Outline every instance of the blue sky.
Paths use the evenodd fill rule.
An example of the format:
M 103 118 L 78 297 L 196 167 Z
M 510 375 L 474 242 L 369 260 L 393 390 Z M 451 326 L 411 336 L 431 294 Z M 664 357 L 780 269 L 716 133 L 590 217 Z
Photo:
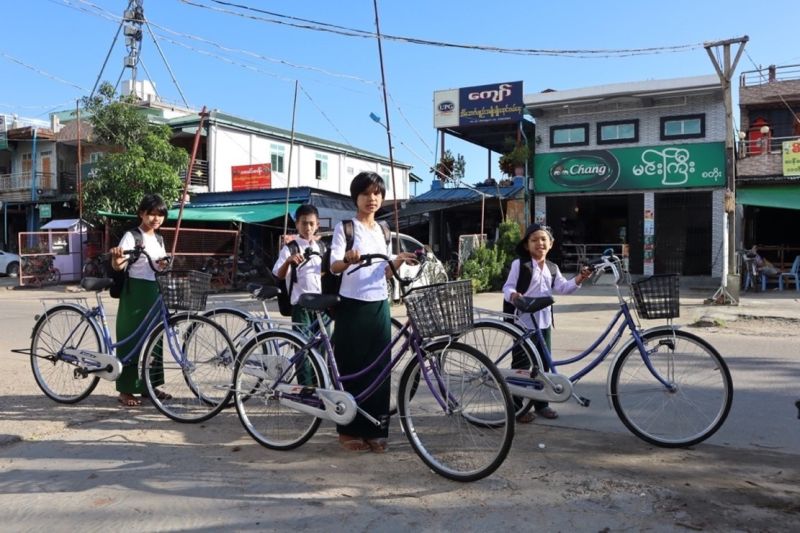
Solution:
M 800 64 L 800 47 L 791 43 L 796 36 L 797 3 L 784 0 L 757 3 L 741 1 L 572 1 L 378 0 L 382 34 L 444 42 L 510 48 L 610 50 L 697 45 L 682 51 L 623 57 L 576 57 L 515 55 L 384 40 L 383 49 L 395 159 L 412 165 L 425 182 L 418 187 L 418 194 L 430 187 L 427 169 L 435 160 L 436 134 L 432 124 L 432 95 L 435 90 L 522 80 L 525 93 L 634 81 L 714 74 L 713 65 L 700 43 L 746 35 L 751 37 L 736 73 L 771 64 Z M 295 79 L 301 84 L 296 121 L 296 130 L 387 155 L 386 131 L 369 118 L 370 112 L 384 117 L 376 39 L 352 37 L 257 20 L 250 17 L 289 21 L 208 0 L 144 0 L 145 14 L 190 106 L 209 108 L 290 129 Z M 45 119 L 51 110 L 75 107 L 75 101 L 91 91 L 118 27 L 127 0 L 7 0 L 2 3 L 4 23 L 0 38 L 0 113 Z M 372 0 L 233 0 L 239 4 L 285 15 L 374 33 L 376 23 Z M 144 33 L 142 58 L 162 98 L 178 103 L 182 100 L 148 31 Z M 466 156 L 466 182 L 481 182 L 487 175 L 486 150 L 450 139 L 447 147 Z M 114 83 L 120 75 L 125 50 L 120 37 L 102 77 Z M 493 175 L 499 176 L 493 156 Z

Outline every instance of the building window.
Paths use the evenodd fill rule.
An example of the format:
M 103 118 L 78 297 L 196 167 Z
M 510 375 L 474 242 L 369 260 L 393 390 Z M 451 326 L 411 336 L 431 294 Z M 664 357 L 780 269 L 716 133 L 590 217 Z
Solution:
M 667 140 L 693 138 L 700 138 L 705 136 L 705 114 L 698 114 L 696 115 L 688 115 L 661 117 L 660 122 L 660 136 L 661 140 Z
M 386 190 L 387 192 L 391 190 L 392 183 L 391 182 L 391 171 L 389 166 L 380 165 L 380 175 L 384 181 Z
M 89 162 L 93 164 L 98 162 L 105 156 L 104 152 L 93 152 L 89 154 Z
M 21 164 L 23 173 L 30 173 L 32 169 L 32 153 L 28 152 L 29 153 L 21 153 Z
M 285 148 L 283 145 L 275 144 L 270 144 L 271 162 L 271 172 L 284 173 L 284 162 Z
M 579 124 L 550 127 L 550 146 L 555 147 L 588 145 L 589 123 Z
M 328 178 L 328 157 L 326 154 L 316 153 L 315 156 L 315 178 L 318 180 L 324 180 Z
M 626 143 L 638 142 L 639 138 L 639 119 L 632 120 L 597 122 L 597 144 L 603 144 Z

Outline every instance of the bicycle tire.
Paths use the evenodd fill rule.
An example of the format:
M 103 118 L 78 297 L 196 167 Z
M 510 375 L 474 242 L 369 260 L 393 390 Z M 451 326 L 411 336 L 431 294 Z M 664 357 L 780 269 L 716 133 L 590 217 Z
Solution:
M 58 268 L 52 267 L 46 274 L 46 284 L 56 284 L 60 283 L 61 279 L 61 272 Z
M 510 449 L 514 434 L 514 417 L 510 394 L 499 372 L 487 357 L 474 348 L 459 342 L 440 341 L 426 346 L 423 359 L 433 381 L 430 387 L 421 373 L 419 361 L 415 360 L 405 369 L 400 384 L 399 411 L 402 428 L 414 451 L 429 468 L 448 479 L 465 482 L 481 479 L 491 474 L 503 463 Z M 477 412 L 482 419 L 503 420 L 497 425 L 476 424 L 470 420 Z M 447 411 L 443 408 L 437 398 L 447 397 Z
M 306 442 L 315 434 L 321 423 L 321 419 L 282 404 L 281 399 L 270 387 L 291 363 L 290 358 L 305 347 L 306 341 L 300 336 L 290 331 L 269 330 L 261 333 L 247 344 L 237 359 L 234 375 L 234 401 L 239 419 L 248 434 L 263 447 L 278 450 L 287 450 L 297 448 Z M 316 358 L 307 351 L 301 362 L 290 369 L 281 382 L 305 388 L 315 388 L 326 383 L 325 376 Z M 308 373 L 301 373 L 302 368 Z
M 409 345 L 404 351 L 402 355 L 391 371 L 390 382 L 390 406 L 389 415 L 393 416 L 398 413 L 397 402 L 400 381 L 403 371 L 408 364 L 414 357 L 414 352 Z M 403 339 L 398 340 L 393 348 L 391 356 L 392 361 L 397 356 L 404 343 L 408 338 L 410 334 L 407 330 Z M 391 333 L 392 339 L 402 330 L 403 324 L 395 318 L 391 318 Z
M 189 313 L 182 313 L 169 317 L 167 328 L 160 322 L 149 335 L 144 349 L 141 364 L 141 373 L 147 394 L 156 408 L 167 417 L 178 422 L 193 423 L 206 421 L 214 416 L 229 403 L 232 392 L 232 383 L 235 354 L 233 343 L 221 327 L 209 318 Z M 176 341 L 171 348 L 169 342 L 170 337 Z
M 676 387 L 674 391 L 669 390 L 656 380 L 646 366 L 636 345 L 632 344 L 617 358 L 612 367 L 610 391 L 614 408 L 624 425 L 638 437 L 647 442 L 662 447 L 671 448 L 692 446 L 706 440 L 722 426 L 730 410 L 733 393 L 733 385 L 728 367 L 716 349 L 700 337 L 681 330 L 662 329 L 643 333 L 642 340 L 649 354 L 650 361 L 660 375 Z
M 473 328 L 460 335 L 457 340 L 474 347 L 487 356 L 495 365 L 499 369 L 505 370 L 514 369 L 522 369 L 529 370 L 542 368 L 541 359 L 533 343 L 528 339 L 519 344 L 518 349 L 513 352 L 509 351 L 517 341 L 522 338 L 523 334 L 519 328 L 510 324 L 496 320 L 488 319 L 479 319 L 474 321 Z M 517 396 L 512 396 L 516 417 L 524 415 L 533 407 L 533 400 Z
M 35 381 L 45 395 L 58 403 L 73 404 L 81 401 L 90 395 L 98 385 L 99 377 L 95 375 L 81 375 L 77 365 L 62 358 L 60 353 L 63 348 L 74 348 L 97 352 L 103 352 L 102 338 L 99 327 L 94 321 L 86 317 L 83 309 L 69 305 L 60 305 L 49 309 L 40 317 L 33 328 L 31 344 L 30 360 Z
M 239 309 L 231 307 L 220 307 L 204 311 L 202 315 L 214 321 L 224 329 L 233 343 L 237 352 L 242 348 L 259 332 L 263 330 L 261 324 L 248 313 Z

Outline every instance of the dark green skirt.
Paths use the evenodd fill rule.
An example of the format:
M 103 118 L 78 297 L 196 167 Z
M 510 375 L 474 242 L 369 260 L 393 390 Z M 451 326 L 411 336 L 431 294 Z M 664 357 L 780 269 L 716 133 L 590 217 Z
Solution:
M 376 302 L 368 302 L 341 297 L 341 302 L 336 308 L 336 317 L 333 336 L 335 357 L 340 375 L 354 374 L 366 368 L 378 358 L 391 340 L 391 326 L 388 300 Z M 386 438 L 388 434 L 390 383 L 387 378 L 372 395 L 359 403 L 360 407 L 383 423 L 378 427 L 360 414 L 347 426 L 337 426 L 337 433 L 366 439 L 379 438 Z M 390 361 L 390 353 L 387 353 L 376 367 L 358 378 L 342 382 L 345 390 L 356 396 L 370 385 Z
M 131 278 L 127 278 L 120 297 L 116 325 L 116 340 L 121 341 L 134 333 L 146 316 L 159 294 L 157 282 Z M 138 369 L 139 351 L 125 362 L 123 370 L 116 383 L 116 388 L 119 393 L 140 394 L 146 391 Z M 121 345 L 117 348 L 117 357 L 122 360 L 132 351 L 141 340 L 141 335 L 146 335 L 148 331 L 142 331 L 140 334 Z

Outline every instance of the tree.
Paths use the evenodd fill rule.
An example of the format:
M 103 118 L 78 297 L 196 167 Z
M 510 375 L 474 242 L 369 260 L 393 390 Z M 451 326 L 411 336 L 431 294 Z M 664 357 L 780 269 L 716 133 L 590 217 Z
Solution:
M 439 179 L 443 182 L 451 181 L 456 183 L 463 179 L 465 172 L 465 160 L 463 155 L 459 154 L 454 156 L 448 148 L 445 150 L 440 159 L 432 170 L 434 174 L 435 178 Z
M 101 85 L 96 96 L 84 98 L 82 102 L 93 128 L 94 142 L 106 146 L 109 151 L 94 165 L 91 175 L 83 181 L 82 188 L 84 211 L 88 220 L 98 220 L 97 212 L 131 213 L 135 209 L 143 195 L 149 193 L 160 194 L 169 205 L 178 199 L 183 188 L 181 174 L 188 164 L 188 154 L 182 148 L 174 147 L 169 143 L 171 132 L 168 126 L 151 124 L 133 96 L 121 96 L 116 99 L 114 88 L 107 82 Z

